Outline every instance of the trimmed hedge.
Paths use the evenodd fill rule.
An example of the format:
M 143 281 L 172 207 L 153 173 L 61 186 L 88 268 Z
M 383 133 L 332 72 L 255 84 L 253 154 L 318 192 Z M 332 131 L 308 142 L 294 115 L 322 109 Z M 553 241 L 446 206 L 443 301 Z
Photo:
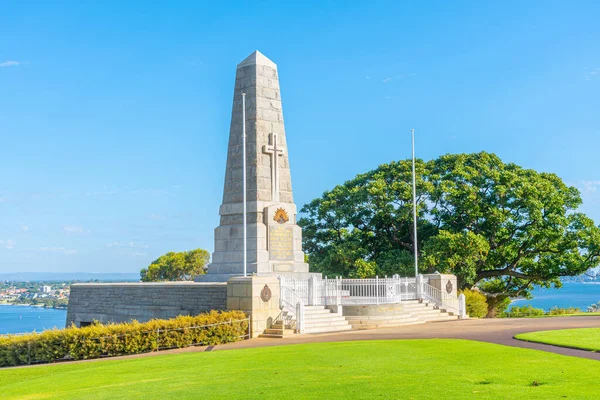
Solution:
M 100 325 L 96 324 L 82 328 L 72 327 L 64 329 L 58 329 L 18 336 L 10 336 L 0 337 L 0 367 L 2 367 L 71 360 L 79 360 L 149 352 L 170 348 L 180 348 L 195 345 L 213 345 L 237 341 L 248 334 L 248 319 L 242 311 L 232 311 L 222 312 L 212 311 L 195 316 L 181 316 L 168 320 L 154 320 L 144 323 L 133 321 L 129 323 Z

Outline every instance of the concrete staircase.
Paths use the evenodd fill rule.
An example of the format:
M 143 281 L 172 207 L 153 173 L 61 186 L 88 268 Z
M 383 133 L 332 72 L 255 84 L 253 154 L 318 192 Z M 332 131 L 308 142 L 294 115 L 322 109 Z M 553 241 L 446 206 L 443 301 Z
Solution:
M 353 330 L 363 330 L 387 327 L 394 327 L 418 324 L 422 324 L 428 322 L 435 322 L 455 320 L 459 317 L 442 309 L 435 308 L 433 303 L 414 301 L 402 301 L 402 309 L 391 314 L 379 315 L 345 316 L 346 320 L 351 324 Z
M 305 323 L 304 334 L 321 333 L 354 330 L 363 330 L 420 324 L 453 320 L 457 320 L 458 316 L 437 308 L 433 303 L 414 301 L 403 301 L 398 309 L 377 315 L 344 316 L 322 306 L 305 306 Z M 284 310 L 271 327 L 265 330 L 259 337 L 268 338 L 284 338 L 295 334 L 296 320 Z M 381 307 L 386 308 L 383 304 Z
M 304 333 L 308 334 L 313 333 L 318 333 L 347 331 L 353 329 L 344 316 L 331 310 L 327 309 L 323 306 L 306 306 L 304 310 L 305 324 Z M 291 316 L 284 310 L 271 327 L 265 330 L 259 337 L 266 338 L 282 338 L 292 336 L 295 332 L 296 324 L 295 317 Z
M 295 334 L 295 330 L 290 324 L 285 324 L 283 320 L 278 320 L 269 328 L 265 329 L 264 333 L 260 334 L 259 337 L 266 338 L 282 338 L 291 336 Z
M 325 308 L 324 306 L 306 306 L 304 315 L 305 321 L 304 333 L 317 333 L 334 332 L 351 330 L 352 327 L 341 313 L 337 313 Z

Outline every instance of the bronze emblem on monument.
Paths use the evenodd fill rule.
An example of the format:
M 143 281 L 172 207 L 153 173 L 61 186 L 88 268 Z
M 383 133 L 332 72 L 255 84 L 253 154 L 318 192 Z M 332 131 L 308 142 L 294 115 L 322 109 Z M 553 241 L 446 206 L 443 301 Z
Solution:
M 270 288 L 265 283 L 265 285 L 261 291 L 260 296 L 261 298 L 264 302 L 268 302 L 271 298 L 272 294 Z
M 453 285 L 451 281 L 449 280 L 446 285 L 446 290 L 448 294 L 452 293 L 453 289 Z
M 273 220 L 281 224 L 283 224 L 289 221 L 289 218 L 287 212 L 282 208 L 278 208 L 275 213 Z

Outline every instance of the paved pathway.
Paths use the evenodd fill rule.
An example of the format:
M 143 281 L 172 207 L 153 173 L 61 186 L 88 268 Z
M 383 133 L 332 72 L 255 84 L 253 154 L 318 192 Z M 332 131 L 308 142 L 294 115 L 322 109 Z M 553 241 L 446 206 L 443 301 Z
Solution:
M 517 319 L 479 319 L 436 322 L 392 328 L 382 328 L 373 330 L 357 331 L 348 331 L 337 333 L 300 335 L 296 335 L 280 339 L 272 339 L 260 338 L 234 343 L 216 346 L 210 350 L 223 350 L 293 344 L 323 342 L 333 342 L 357 340 L 423 339 L 428 338 L 449 338 L 473 340 L 517 347 L 541 350 L 566 355 L 592 359 L 600 361 L 600 353 L 521 341 L 513 338 L 516 334 L 535 331 L 577 328 L 600 327 L 600 317 L 580 317 L 525 318 Z M 190 351 L 207 351 L 203 347 Z

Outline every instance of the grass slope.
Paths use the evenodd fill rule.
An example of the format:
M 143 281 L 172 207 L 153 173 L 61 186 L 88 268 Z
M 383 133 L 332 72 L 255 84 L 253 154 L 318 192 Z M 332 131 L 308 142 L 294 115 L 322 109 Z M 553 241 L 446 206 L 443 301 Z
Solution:
M 531 350 L 463 340 L 397 340 L 307 344 L 203 353 L 189 353 L 123 360 L 108 360 L 95 362 L 0 370 L 0 392 L 2 399 L 187 399 L 373 399 L 552 399 L 557 398 L 598 399 L 598 362 Z
M 534 342 L 559 346 L 575 348 L 593 351 L 600 351 L 600 328 L 581 328 L 577 329 L 572 329 L 545 331 L 526 333 L 515 336 L 517 339 Z

